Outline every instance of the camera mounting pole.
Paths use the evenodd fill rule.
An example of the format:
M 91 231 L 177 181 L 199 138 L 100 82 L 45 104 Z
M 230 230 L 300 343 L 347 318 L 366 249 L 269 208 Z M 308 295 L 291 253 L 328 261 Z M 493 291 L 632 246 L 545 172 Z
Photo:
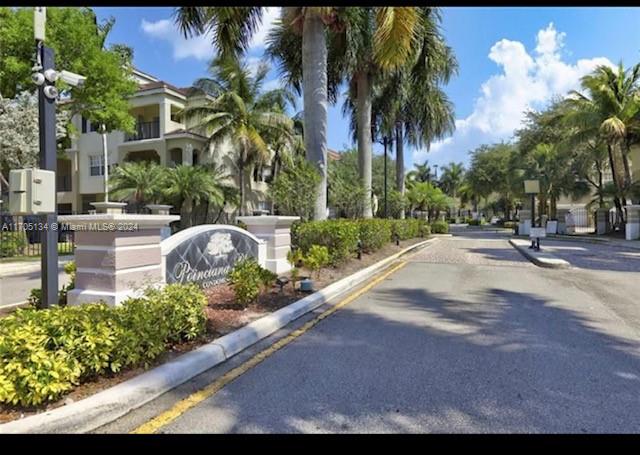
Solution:
M 42 307 L 46 308 L 58 303 L 58 249 L 57 210 L 53 214 L 42 215 L 44 232 L 41 231 L 41 271 Z M 38 88 L 39 124 L 40 168 L 56 172 L 57 168 L 56 137 L 56 108 L 55 97 L 51 98 L 45 95 L 45 88 L 55 83 L 46 80 Z M 41 72 L 54 69 L 54 50 L 44 45 L 44 27 L 46 15 L 46 7 L 34 7 L 34 24 L 37 59 L 41 66 Z

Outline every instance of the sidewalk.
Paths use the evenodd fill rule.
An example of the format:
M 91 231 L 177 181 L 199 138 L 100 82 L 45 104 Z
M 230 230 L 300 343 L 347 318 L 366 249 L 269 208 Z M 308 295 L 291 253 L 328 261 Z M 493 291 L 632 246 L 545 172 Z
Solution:
M 40 257 L 36 260 L 32 261 L 23 261 L 1 262 L 0 265 L 0 278 L 4 277 L 15 276 L 40 271 L 41 269 Z M 64 255 L 59 257 L 59 268 L 63 267 L 65 263 L 72 261 L 74 257 L 73 255 Z

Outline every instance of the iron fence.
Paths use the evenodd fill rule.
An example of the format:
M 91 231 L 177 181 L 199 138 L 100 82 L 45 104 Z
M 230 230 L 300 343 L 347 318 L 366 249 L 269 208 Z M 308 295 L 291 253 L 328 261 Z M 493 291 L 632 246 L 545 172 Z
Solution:
M 49 226 L 43 221 L 43 217 L 39 216 L 18 216 L 2 213 L 0 216 L 0 258 L 10 258 L 37 257 L 41 255 L 42 242 L 41 241 L 43 232 L 49 229 L 57 230 L 58 236 L 58 255 L 69 255 L 73 254 L 75 249 L 74 232 L 60 223 L 53 226 Z
M 595 213 L 591 211 L 584 207 L 575 207 L 570 210 L 575 228 L 575 233 L 577 234 L 594 233 L 596 228 L 595 223 Z

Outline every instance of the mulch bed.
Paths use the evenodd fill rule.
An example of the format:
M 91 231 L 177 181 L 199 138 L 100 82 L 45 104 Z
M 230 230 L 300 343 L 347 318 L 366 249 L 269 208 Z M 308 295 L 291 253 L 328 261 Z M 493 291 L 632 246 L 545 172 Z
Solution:
M 177 345 L 161 355 L 149 365 L 149 369 L 169 361 L 184 353 L 195 349 L 296 301 L 310 294 L 294 290 L 290 281 L 281 291 L 276 285 L 270 290 L 261 294 L 255 302 L 245 307 L 236 304 L 232 288 L 225 284 L 215 286 L 205 290 L 209 303 L 205 310 L 207 317 L 207 333 L 202 339 Z M 56 402 L 28 409 L 11 407 L 0 405 L 0 423 L 3 423 L 60 407 L 80 400 L 132 378 L 146 371 L 142 366 L 110 375 L 102 376 L 80 385 Z M 314 290 L 319 290 L 330 284 L 367 267 L 412 245 L 421 242 L 423 238 L 400 241 L 400 246 L 389 244 L 372 254 L 363 254 L 361 260 L 353 259 L 335 268 L 332 267 L 320 270 L 319 274 L 313 274 Z M 310 276 L 310 273 L 301 273 L 301 276 Z M 281 276 L 290 277 L 289 273 Z

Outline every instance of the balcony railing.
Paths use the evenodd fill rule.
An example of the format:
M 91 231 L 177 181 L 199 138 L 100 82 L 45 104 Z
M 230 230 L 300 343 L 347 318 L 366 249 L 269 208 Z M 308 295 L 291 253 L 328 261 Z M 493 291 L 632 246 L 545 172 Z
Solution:
M 158 138 L 160 137 L 160 126 L 159 121 L 143 122 L 138 122 L 136 125 L 134 134 L 125 134 L 125 141 L 135 141 L 147 139 Z
M 69 175 L 58 175 L 57 178 L 57 191 L 60 192 L 67 192 L 72 191 L 72 187 L 71 176 Z

